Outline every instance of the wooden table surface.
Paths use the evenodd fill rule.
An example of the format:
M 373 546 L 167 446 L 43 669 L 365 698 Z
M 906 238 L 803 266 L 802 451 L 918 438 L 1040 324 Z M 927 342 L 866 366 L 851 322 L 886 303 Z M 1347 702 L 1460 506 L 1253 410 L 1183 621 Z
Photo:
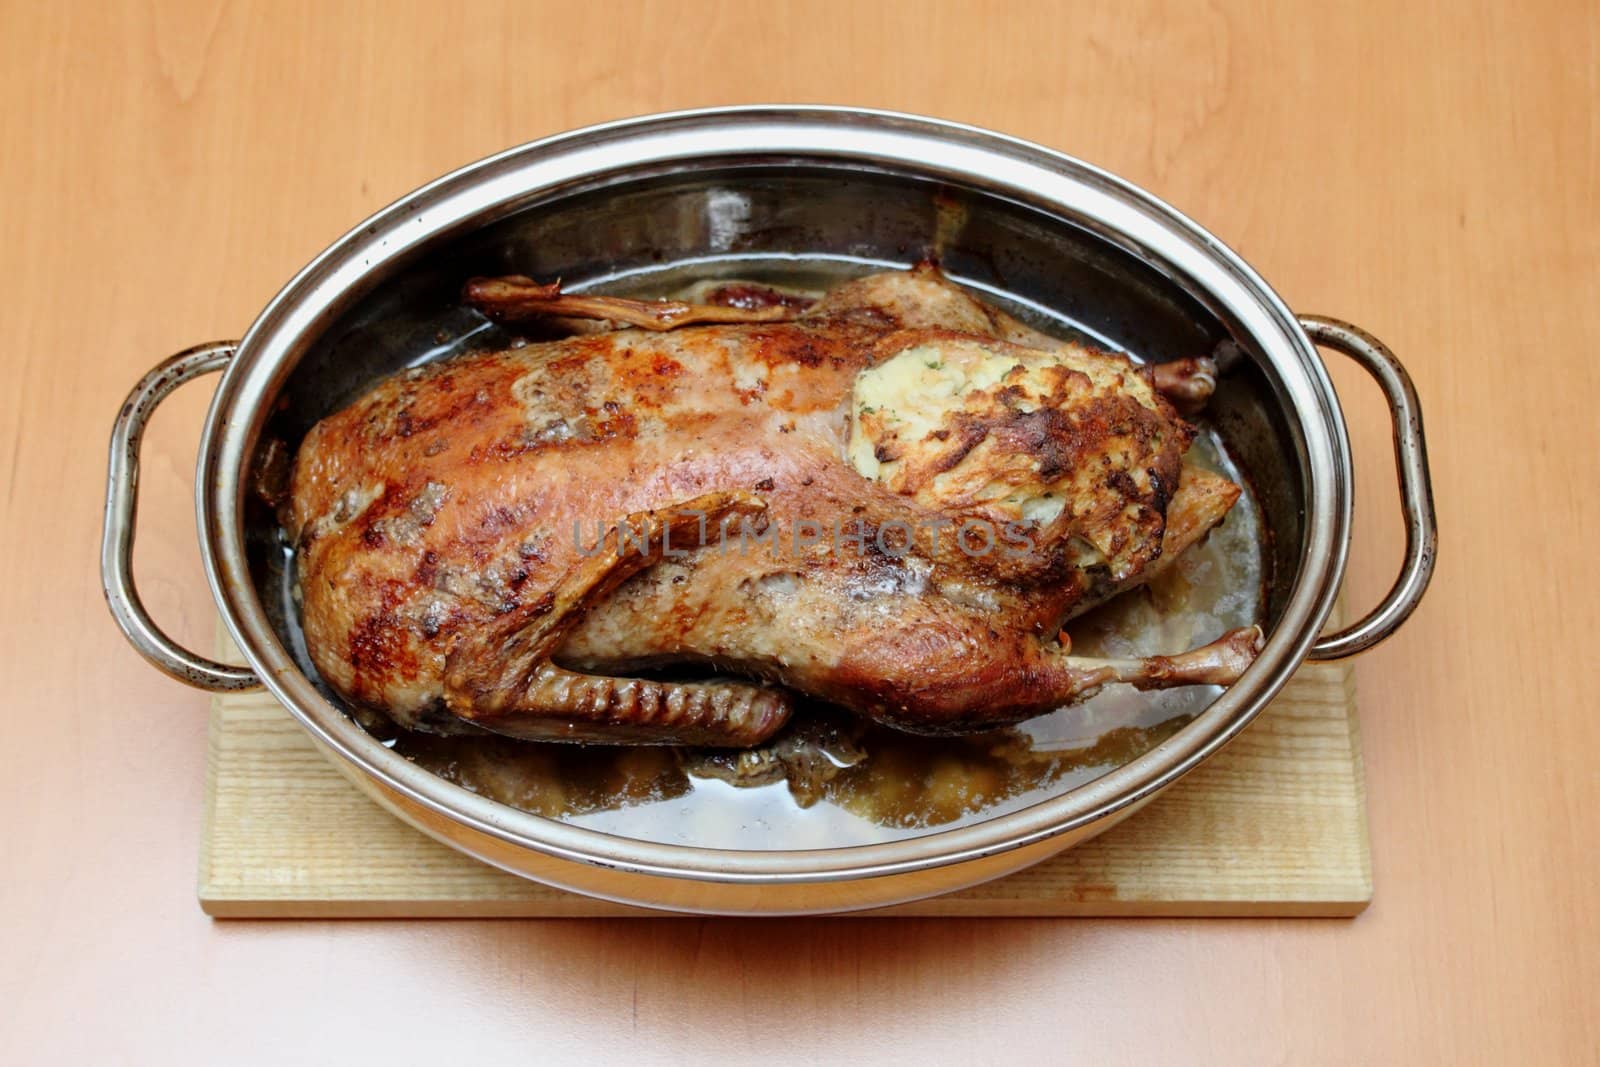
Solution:
M 940 4 L 501 4 L 5 4 L 0 15 L 0 367 L 0 477 L 0 664 L 6 693 L 0 929 L 0 1046 L 11 1060 L 280 1062 L 302 1057 L 565 1056 L 653 1061 L 756 1054 L 779 1060 L 860 1053 L 891 1061 L 1480 1061 L 1577 1062 L 1600 1054 L 1598 713 L 1587 675 L 1600 622 L 1595 394 L 1600 384 L 1599 20 L 1595 4 L 1260 4 L 1074 7 Z M 154 362 L 194 342 L 237 336 L 283 281 L 348 226 L 429 178 L 503 147 L 580 124 L 659 109 L 755 101 L 831 102 L 903 109 L 982 124 L 1071 152 L 1156 191 L 1242 252 L 1297 309 L 1350 317 L 1389 341 L 1413 372 L 1426 406 L 1443 543 L 1434 589 L 1409 626 L 1358 665 L 1377 902 L 1356 921 L 658 921 L 214 923 L 194 903 L 207 697 L 157 676 L 109 623 L 95 576 L 106 431 L 125 390 Z M 209 647 L 213 615 L 194 545 L 189 493 L 206 386 L 192 386 L 161 411 L 148 445 L 137 570 L 152 611 L 194 647 Z M 1352 602 L 1369 602 L 1384 590 L 1401 551 L 1385 417 L 1373 388 L 1338 366 L 1360 472 Z

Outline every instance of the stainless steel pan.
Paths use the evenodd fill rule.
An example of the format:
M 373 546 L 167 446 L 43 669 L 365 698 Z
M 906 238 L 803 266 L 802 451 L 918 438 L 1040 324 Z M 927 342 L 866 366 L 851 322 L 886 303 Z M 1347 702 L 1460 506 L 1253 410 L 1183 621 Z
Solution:
M 110 609 L 139 652 L 172 677 L 212 691 L 267 686 L 349 778 L 392 813 L 463 852 L 527 877 L 613 900 L 696 912 L 775 914 L 860 909 L 937 894 L 1017 870 L 1108 828 L 1162 791 L 1244 728 L 1304 660 L 1346 657 L 1375 645 L 1401 624 L 1420 600 L 1432 571 L 1436 539 L 1420 411 L 1406 372 L 1381 343 L 1351 325 L 1319 317 L 1296 317 L 1249 267 L 1208 232 L 1143 191 L 1067 156 L 978 129 L 886 112 L 763 106 L 668 114 L 594 127 L 517 148 L 454 172 L 383 210 L 339 240 L 283 288 L 239 341 L 202 345 L 166 360 L 134 388 L 113 431 L 102 567 Z M 1264 610 L 1268 644 L 1246 675 L 1174 736 L 1103 776 L 1025 809 L 950 830 L 878 845 L 802 851 L 734 851 L 666 845 L 596 832 L 508 808 L 446 782 L 393 753 L 355 724 L 296 656 L 297 624 L 282 595 L 284 561 L 272 520 L 247 491 L 268 436 L 290 442 L 373 380 L 421 358 L 496 341 L 492 328 L 457 307 L 461 278 L 514 271 L 621 290 L 687 274 L 751 276 L 910 263 L 936 243 L 947 272 L 1022 309 L 1043 309 L 1104 341 L 1154 360 L 1216 351 L 1227 366 L 1211 415 L 1250 474 L 1273 538 Z M 214 599 L 249 666 L 228 666 L 180 647 L 148 618 L 130 578 L 140 436 L 152 409 L 178 385 L 210 371 L 224 372 L 202 435 L 196 492 L 199 538 Z M 1374 376 L 1390 404 L 1408 541 L 1400 576 L 1378 606 L 1345 631 L 1321 634 L 1340 585 L 1350 541 L 1353 474 L 1345 424 L 1317 346 L 1348 355 Z

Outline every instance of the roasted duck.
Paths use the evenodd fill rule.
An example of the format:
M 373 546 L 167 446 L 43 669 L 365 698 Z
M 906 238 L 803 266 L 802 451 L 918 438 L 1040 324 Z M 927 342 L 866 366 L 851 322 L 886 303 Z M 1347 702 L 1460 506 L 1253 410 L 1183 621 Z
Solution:
M 296 549 L 305 641 L 322 678 L 349 701 L 385 712 L 405 727 L 444 732 L 480 729 L 528 739 L 745 747 L 761 743 L 785 725 L 795 692 L 825 700 L 898 728 L 925 733 L 969 732 L 1010 724 L 1084 698 L 1112 681 L 1146 688 L 1231 683 L 1253 659 L 1262 636 L 1253 626 L 1183 654 L 1125 661 L 1074 657 L 1061 626 L 1074 615 L 1151 577 L 1222 520 L 1240 493 L 1237 485 L 1182 461 L 1194 432 L 1177 413 L 1205 403 L 1215 370 L 1203 359 L 1151 367 L 1033 331 L 925 267 L 850 280 L 812 303 L 752 286 L 723 287 L 692 303 L 572 295 L 521 277 L 473 280 L 466 299 L 495 318 L 589 322 L 579 336 L 450 359 L 390 378 L 310 431 L 296 456 L 285 523 Z M 665 680 L 659 667 L 711 673 L 709 680 Z

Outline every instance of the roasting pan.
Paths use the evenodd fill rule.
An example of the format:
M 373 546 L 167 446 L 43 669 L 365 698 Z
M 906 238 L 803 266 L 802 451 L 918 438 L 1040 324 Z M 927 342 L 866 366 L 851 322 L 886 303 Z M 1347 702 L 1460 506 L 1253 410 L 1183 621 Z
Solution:
M 1436 536 L 1421 417 L 1415 390 L 1394 355 L 1364 331 L 1333 319 L 1294 315 L 1257 274 L 1215 237 L 1146 192 L 1071 157 L 981 129 L 895 113 L 815 107 L 746 107 L 665 114 L 598 126 L 517 147 L 441 178 L 370 217 L 332 245 L 281 289 L 240 340 L 201 345 L 165 360 L 136 385 L 114 423 L 101 571 L 110 610 L 132 643 L 159 670 L 209 691 L 267 687 L 346 776 L 387 810 L 448 845 L 520 876 L 625 903 L 706 914 L 799 914 L 871 908 L 933 895 L 1013 872 L 1111 827 L 1176 781 L 1241 731 L 1305 660 L 1353 656 L 1386 638 L 1416 607 L 1432 574 Z M 941 832 L 879 844 L 799 851 L 739 851 L 664 844 L 605 833 L 518 811 L 451 784 L 396 754 L 362 729 L 301 665 L 295 619 L 276 594 L 285 567 L 267 514 L 249 492 L 268 432 L 291 441 L 380 376 L 443 351 L 494 340 L 457 305 L 461 278 L 512 272 L 616 288 L 667 270 L 746 277 L 819 262 L 865 269 L 908 265 L 933 250 L 954 279 L 1047 309 L 1108 344 L 1154 361 L 1213 352 L 1225 368 L 1210 415 L 1249 473 L 1271 537 L 1262 613 L 1267 645 L 1246 675 L 1173 736 L 1104 775 L 1026 808 Z M 201 440 L 196 489 L 198 536 L 215 604 L 249 665 L 226 666 L 179 646 L 147 616 L 130 576 L 140 440 L 151 411 L 180 384 L 212 371 L 223 372 Z M 1352 358 L 1375 378 L 1390 405 L 1408 546 L 1398 579 L 1377 607 L 1340 633 L 1322 634 L 1343 577 L 1351 530 L 1353 472 L 1346 427 L 1318 345 Z

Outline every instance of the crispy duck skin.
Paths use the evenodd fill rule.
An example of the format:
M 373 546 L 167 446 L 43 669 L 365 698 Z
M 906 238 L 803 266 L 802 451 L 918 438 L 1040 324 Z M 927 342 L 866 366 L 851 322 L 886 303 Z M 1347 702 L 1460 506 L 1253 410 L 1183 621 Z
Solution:
M 1010 724 L 1086 697 L 1110 681 L 1148 687 L 1231 683 L 1255 656 L 1261 633 L 1250 627 L 1183 654 L 1119 662 L 1074 657 L 1056 635 L 1070 616 L 1149 577 L 1221 521 L 1240 489 L 1181 460 L 1193 434 L 1164 393 L 1192 406 L 1210 393 L 1215 370 L 1199 360 L 1153 372 L 1121 356 L 1046 337 L 980 302 L 928 266 L 847 281 L 814 303 L 749 301 L 740 306 L 569 296 L 524 278 L 471 281 L 467 298 L 493 317 L 586 316 L 636 326 L 449 360 L 395 376 L 311 429 L 295 457 L 288 525 L 297 553 L 306 644 L 324 680 L 350 701 L 386 712 L 403 726 L 446 732 L 480 728 L 531 739 L 749 747 L 773 735 L 787 720 L 793 690 L 910 731 L 951 734 Z M 718 672 L 709 682 L 633 678 L 629 672 L 684 663 Z

